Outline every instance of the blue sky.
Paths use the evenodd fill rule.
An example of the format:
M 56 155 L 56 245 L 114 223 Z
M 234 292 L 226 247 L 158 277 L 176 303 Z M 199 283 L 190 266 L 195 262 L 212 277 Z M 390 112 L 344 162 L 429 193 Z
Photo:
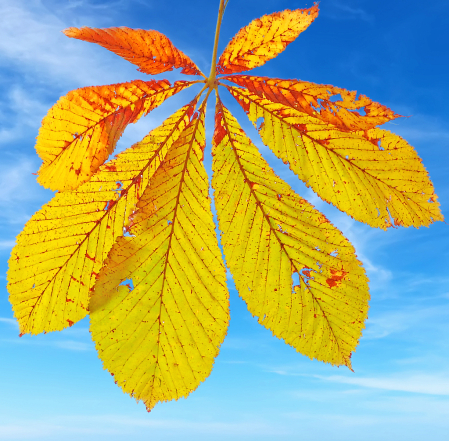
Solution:
M 0 0 L 0 260 L 0 353 L 0 440 L 120 440 L 131 437 L 135 440 L 271 440 L 336 441 L 357 440 L 445 440 L 449 429 L 449 226 L 441 222 L 428 228 L 375 230 L 361 224 L 320 200 L 263 146 L 241 110 L 223 92 L 223 98 L 274 168 L 295 190 L 322 211 L 351 240 L 368 273 L 372 297 L 366 330 L 352 359 L 355 373 L 311 360 L 300 355 L 255 322 L 229 280 L 231 303 L 231 325 L 211 376 L 187 399 L 159 405 L 149 415 L 143 406 L 122 393 L 102 367 L 91 342 L 86 319 L 62 332 L 19 338 L 5 287 L 7 262 L 15 238 L 29 217 L 53 196 L 51 192 L 38 186 L 33 175 L 41 165 L 33 147 L 41 120 L 59 97 L 74 88 L 148 78 L 132 65 L 100 47 L 65 37 L 60 31 L 70 26 L 123 26 L 160 30 L 180 49 L 187 53 L 205 73 L 209 72 L 218 0 L 107 0 Z M 318 18 L 286 51 L 253 73 L 282 78 L 296 78 L 356 90 L 406 116 L 383 126 L 403 136 L 417 149 L 434 183 L 445 216 L 449 216 L 449 112 L 447 106 L 447 73 L 449 66 L 449 34 L 446 21 L 449 11 L 447 0 L 428 2 L 388 0 L 322 0 Z M 240 28 L 259 16 L 276 11 L 311 6 L 312 1 L 282 0 L 230 0 L 223 23 L 219 52 Z M 194 90 L 177 95 L 124 133 L 119 148 L 134 144 L 190 98 Z M 207 124 L 209 141 L 214 123 L 209 115 Z M 182 75 L 172 72 L 161 76 L 180 80 Z

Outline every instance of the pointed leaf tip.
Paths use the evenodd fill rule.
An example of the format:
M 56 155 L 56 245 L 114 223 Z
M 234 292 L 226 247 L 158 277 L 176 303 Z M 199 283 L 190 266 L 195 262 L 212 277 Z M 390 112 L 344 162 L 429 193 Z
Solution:
M 217 106 L 216 126 L 213 141 L 213 178 L 214 198 L 226 261 L 240 295 L 245 301 L 250 311 L 262 325 L 306 356 L 336 365 L 345 365 L 350 368 L 350 355 L 358 343 L 367 316 L 369 295 L 366 274 L 348 240 L 325 217 L 299 196 L 281 179 L 276 175 L 227 109 L 219 102 Z M 299 285 L 294 280 L 299 276 Z M 327 279 L 336 283 L 326 283 Z
M 299 81 L 237 76 L 225 77 L 243 87 L 227 87 L 254 124 L 261 118 L 263 122 L 258 129 L 263 142 L 324 200 L 331 203 L 354 218 L 371 226 L 385 229 L 394 225 L 411 226 L 427 226 L 436 221 L 443 219 L 432 183 L 416 151 L 401 137 L 375 126 L 398 117 L 391 110 L 361 95 L 357 101 L 355 93 L 336 88 Z M 330 95 L 339 92 L 343 99 L 335 102 L 329 101 Z M 352 110 L 365 106 L 366 115 L 361 115 Z
M 169 151 L 164 161 L 145 190 L 138 204 L 130 230 L 135 237 L 121 237 L 113 247 L 101 272 L 90 303 L 91 333 L 104 365 L 114 376 L 116 383 L 125 391 L 138 400 L 143 400 L 149 411 L 158 403 L 187 396 L 209 375 L 226 332 L 229 320 L 228 292 L 226 286 L 226 274 L 217 240 L 208 194 L 209 184 L 202 160 L 205 143 L 204 112 L 193 114 L 192 120 Z M 133 289 L 123 285 L 127 279 L 133 279 Z
M 141 141 L 118 155 L 115 159 L 100 167 L 99 171 L 87 182 L 74 191 L 60 192 L 30 219 L 18 237 L 9 261 L 8 282 L 9 299 L 12 305 L 22 333 L 35 334 L 63 329 L 85 317 L 91 293 L 110 250 L 118 237 L 122 236 L 131 223 L 136 204 L 170 148 L 187 125 L 195 103 L 190 103 L 177 111 L 160 126 L 153 130 Z

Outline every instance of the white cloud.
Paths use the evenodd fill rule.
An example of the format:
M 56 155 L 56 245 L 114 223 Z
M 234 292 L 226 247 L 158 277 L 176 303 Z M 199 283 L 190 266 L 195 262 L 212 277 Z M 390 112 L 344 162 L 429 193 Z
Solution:
M 380 313 L 370 316 L 366 323 L 366 328 L 363 332 L 363 339 L 377 339 L 386 337 L 394 333 L 405 332 L 419 325 L 426 324 L 430 325 L 433 329 L 446 318 L 449 311 L 448 306 L 437 306 L 424 308 L 420 306 L 416 306 L 405 309 Z
M 9 318 L 6 318 L 0 317 L 0 323 L 4 323 L 14 328 L 18 329 L 18 324 L 17 320 Z
M 14 247 L 15 243 L 15 241 L 13 240 L 2 240 L 4 241 L 0 241 L 0 250 L 5 249 L 12 249 Z
M 58 341 L 54 342 L 54 346 L 58 347 L 59 348 L 68 350 L 73 351 L 90 351 L 94 349 L 94 347 L 93 343 L 90 344 L 82 342 L 71 340 L 64 340 L 62 341 Z
M 26 201 L 33 200 L 36 195 L 33 191 L 33 187 L 38 188 L 35 183 L 35 178 L 32 173 L 36 172 L 37 166 L 36 162 L 22 155 L 16 157 L 16 160 L 14 164 L 8 163 L 9 161 L 2 162 L 0 165 L 0 208 L 7 208 L 7 205 L 11 202 Z
M 93 84 L 101 78 L 113 75 L 105 65 L 105 58 L 109 55 L 105 53 L 104 58 L 100 58 L 92 45 L 77 43 L 63 35 L 61 31 L 69 26 L 69 23 L 64 22 L 41 4 L 40 0 L 17 0 L 13 2 L 6 0 L 0 0 L 0 14 L 2 18 L 2 25 L 0 29 L 0 54 L 6 63 L 11 63 L 20 71 L 29 74 L 30 68 L 34 75 L 39 74 L 46 79 L 47 84 L 51 78 L 54 87 L 55 80 L 60 85 L 69 82 L 75 82 L 81 85 Z
M 89 343 L 72 340 L 52 340 L 49 338 L 36 339 L 32 337 L 29 339 L 27 335 L 22 337 L 1 339 L 1 341 L 8 343 L 24 345 L 31 345 L 52 347 L 76 352 L 83 351 L 92 351 L 95 349 L 93 343 Z
M 365 377 L 343 376 L 333 375 L 335 376 L 315 376 L 326 381 L 355 385 L 368 388 L 382 389 L 392 391 L 399 391 L 424 394 L 437 395 L 449 395 L 449 378 L 447 374 L 441 375 L 437 374 L 433 375 L 419 374 L 403 374 L 386 377 Z
M 151 430 L 152 437 L 164 435 L 164 439 L 177 435 L 180 439 L 187 434 L 194 434 L 202 439 L 213 439 L 219 434 L 221 439 L 227 436 L 250 437 L 265 435 L 274 437 L 290 433 L 281 424 L 271 424 L 261 420 L 237 421 L 201 421 L 199 418 L 195 420 L 140 418 L 134 418 L 121 415 L 82 415 L 78 416 L 60 416 L 56 419 L 38 420 L 18 420 L 6 425 L 0 425 L 0 439 L 50 439 L 54 439 L 58 436 L 62 437 L 75 434 L 122 435 L 127 438 L 142 435 L 142 430 Z M 202 438 L 205 434 L 209 438 Z M 139 437 L 138 439 L 148 439 Z
M 337 20 L 351 20 L 355 19 L 370 22 L 374 22 L 374 16 L 370 15 L 363 9 L 359 7 L 352 7 L 346 4 L 341 1 L 335 1 L 331 3 L 334 7 L 334 11 L 329 13 L 328 14 L 330 18 Z
M 16 424 L 4 424 L 0 425 L 0 440 L 21 440 L 40 439 L 44 439 L 49 436 L 57 430 L 58 426 L 47 426 L 39 424 L 24 424 L 20 422 Z
M 27 135 L 26 127 L 35 129 L 37 135 L 37 130 L 43 117 L 48 112 L 48 106 L 42 103 L 42 101 L 37 99 L 31 94 L 26 91 L 22 86 L 17 85 L 13 85 L 8 91 L 7 97 L 0 106 L 0 110 L 4 121 L 8 121 L 8 116 L 13 116 L 9 118 L 12 121 L 9 126 L 0 129 L 0 145 L 6 145 Z

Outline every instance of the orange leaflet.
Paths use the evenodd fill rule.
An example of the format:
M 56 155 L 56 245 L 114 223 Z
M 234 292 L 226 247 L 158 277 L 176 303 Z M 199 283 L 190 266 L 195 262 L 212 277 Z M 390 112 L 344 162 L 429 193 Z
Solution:
M 233 75 L 222 78 L 245 88 L 259 97 L 267 99 L 272 102 L 288 106 L 329 123 L 342 130 L 367 130 L 392 120 L 400 116 L 387 107 L 378 103 L 363 95 L 357 96 L 357 91 L 350 91 L 330 85 L 323 85 L 297 80 L 286 80 L 275 78 L 261 77 L 246 75 Z
M 286 10 L 268 15 L 262 17 L 254 20 L 248 25 L 240 30 L 227 46 L 218 61 L 217 68 L 217 73 L 234 73 L 249 70 L 264 64 L 269 60 L 275 57 L 285 49 L 287 45 L 294 41 L 298 36 L 302 32 L 311 24 L 318 15 L 319 7 L 316 5 L 308 9 Z
M 37 139 L 36 152 L 44 160 L 39 172 L 38 182 L 45 187 L 55 190 L 72 190 L 89 180 L 114 150 L 119 139 L 128 125 L 135 122 L 169 98 L 193 83 L 178 80 L 173 86 L 166 80 L 156 81 L 152 80 L 147 82 L 136 80 L 132 82 L 82 88 L 70 92 L 54 105 L 43 120 Z
M 125 27 L 115 27 L 102 29 L 85 27 L 79 28 L 71 27 L 63 31 L 66 36 L 98 44 L 120 56 L 133 64 L 138 66 L 140 71 L 149 74 L 158 74 L 164 72 L 173 70 L 173 68 L 182 68 L 181 73 L 188 75 L 203 75 L 194 62 L 186 55 L 175 47 L 167 37 L 158 31 L 152 30 L 132 29 Z

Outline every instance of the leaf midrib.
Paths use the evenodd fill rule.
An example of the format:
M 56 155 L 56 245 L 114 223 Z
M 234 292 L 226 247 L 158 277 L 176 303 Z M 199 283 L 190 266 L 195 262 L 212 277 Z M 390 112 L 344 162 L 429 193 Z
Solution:
M 36 303 L 31 306 L 31 310 L 28 316 L 27 324 L 35 309 L 41 301 L 47 289 L 66 265 L 70 260 L 79 250 L 86 240 L 88 240 L 93 231 L 102 224 L 106 216 L 110 215 L 113 209 L 117 206 L 119 201 L 121 201 L 123 197 L 128 195 L 128 192 L 131 187 L 136 184 L 133 179 L 126 189 L 121 190 L 119 198 L 112 204 L 109 210 L 105 211 L 104 215 L 96 221 L 95 226 L 90 231 L 86 233 L 85 237 L 78 245 L 75 249 L 48 282 L 47 287 L 43 289 Z M 151 164 L 153 160 L 157 157 L 159 153 L 165 146 L 168 140 L 183 120 L 193 105 L 193 100 L 189 106 L 178 120 L 170 132 L 165 138 L 164 142 L 159 147 L 141 170 L 136 176 L 142 175 Z
M 250 193 L 256 201 L 257 206 L 261 211 L 265 219 L 269 226 L 271 231 L 273 231 L 276 238 L 282 250 L 284 251 L 292 265 L 295 267 L 296 271 L 302 279 L 300 272 L 297 267 L 295 262 L 292 259 L 279 238 L 277 234 L 277 230 L 272 227 L 270 220 L 267 214 L 263 211 L 262 205 L 257 196 L 254 190 L 249 184 Z M 245 183 L 248 182 L 246 174 L 240 161 L 240 159 L 236 151 L 237 150 L 234 144 L 233 140 L 230 135 L 231 132 L 225 118 L 225 113 L 221 102 L 217 96 L 217 104 L 220 106 L 222 114 L 222 119 L 226 128 L 227 136 L 230 142 L 235 156 L 241 172 L 245 179 Z M 343 358 L 343 360 L 346 360 L 346 355 L 342 351 L 340 347 L 339 340 L 335 334 L 330 322 L 327 316 L 322 308 L 320 303 L 312 292 L 312 291 L 304 281 L 314 301 L 319 307 L 327 324 L 333 335 L 339 352 Z

